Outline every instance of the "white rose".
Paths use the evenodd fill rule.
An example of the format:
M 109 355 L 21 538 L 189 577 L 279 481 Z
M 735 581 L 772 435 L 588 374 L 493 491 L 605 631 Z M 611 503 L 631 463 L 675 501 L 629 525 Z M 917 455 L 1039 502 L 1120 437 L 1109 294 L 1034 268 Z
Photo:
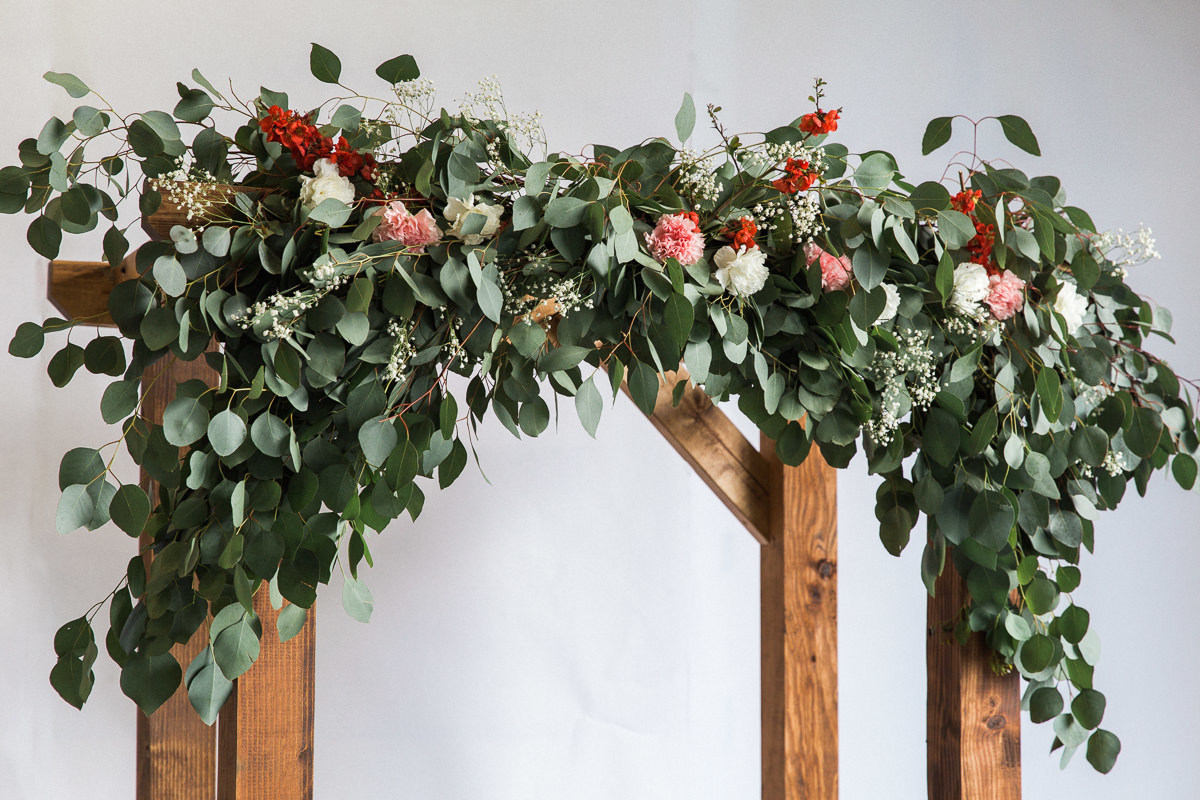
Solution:
M 743 247 L 735 252 L 731 246 L 724 246 L 718 250 L 714 256 L 716 266 L 715 277 L 724 289 L 739 297 L 748 297 L 762 289 L 769 274 L 769 270 L 765 265 L 766 255 L 760 248 L 747 249 Z
M 953 290 L 949 301 L 951 306 L 962 313 L 970 315 L 978 311 L 982 302 L 986 299 L 990 291 L 990 283 L 988 274 L 983 266 L 973 263 L 964 263 L 955 268 L 953 274 Z
M 1055 311 L 1063 317 L 1066 323 L 1066 330 L 1069 335 L 1074 335 L 1082 324 L 1089 305 L 1087 297 L 1078 295 L 1076 283 L 1064 280 L 1061 285 L 1053 307 Z
M 898 312 L 900 297 L 899 291 L 895 285 L 884 283 L 882 286 L 886 295 L 886 300 L 885 305 L 878 318 L 875 320 L 874 325 L 879 325 L 890 320 L 895 317 Z
M 322 158 L 314 163 L 314 177 L 303 176 L 300 194 L 301 201 L 307 208 L 314 208 L 326 199 L 334 199 L 348 205 L 355 200 L 355 190 L 350 180 L 340 175 L 338 167 L 328 159 Z
M 465 201 L 451 197 L 443 213 L 445 219 L 451 222 L 452 226 L 448 233 L 469 245 L 480 245 L 485 238 L 493 235 L 498 231 L 504 206 L 482 202 L 476 202 L 473 193 Z M 471 214 L 477 214 L 485 217 L 483 228 L 477 233 L 463 234 L 462 229 L 465 222 Z

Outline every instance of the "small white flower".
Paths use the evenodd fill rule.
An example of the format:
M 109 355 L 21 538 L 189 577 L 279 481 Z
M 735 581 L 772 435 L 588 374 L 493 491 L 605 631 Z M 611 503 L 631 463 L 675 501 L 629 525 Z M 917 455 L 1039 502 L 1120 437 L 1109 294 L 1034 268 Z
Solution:
M 979 310 L 983 301 L 987 298 L 990 290 L 990 284 L 988 274 L 983 266 L 973 263 L 965 263 L 955 267 L 953 275 L 953 290 L 949 301 L 951 306 L 963 314 L 973 314 Z
M 895 285 L 887 283 L 881 285 L 886 294 L 886 300 L 885 305 L 878 318 L 875 320 L 874 325 L 879 325 L 894 318 L 898 312 L 900 297 L 899 291 Z
M 724 246 L 718 250 L 714 256 L 716 266 L 715 277 L 725 290 L 739 297 L 748 297 L 762 289 L 769 274 L 769 270 L 765 265 L 766 255 L 759 247 L 747 250 L 744 246 L 735 251 L 729 246 Z
M 1066 330 L 1069 335 L 1074 335 L 1082 324 L 1089 305 L 1087 297 L 1078 295 L 1076 283 L 1064 280 L 1061 285 L 1053 307 L 1055 311 L 1063 317 L 1066 323 Z
M 301 176 L 302 186 L 300 192 L 300 200 L 307 208 L 314 208 L 327 199 L 335 199 L 348 205 L 355 200 L 355 190 L 350 180 L 340 175 L 338 167 L 329 159 L 321 158 L 314 163 L 314 177 Z
M 467 245 L 477 245 L 482 243 L 485 238 L 493 235 L 498 231 L 504 206 L 482 202 L 476 202 L 473 193 L 465 201 L 453 197 L 449 198 L 443 217 L 452 223 L 449 234 L 460 239 Z M 483 228 L 477 233 L 463 234 L 462 229 L 465 222 L 474 213 L 485 217 Z

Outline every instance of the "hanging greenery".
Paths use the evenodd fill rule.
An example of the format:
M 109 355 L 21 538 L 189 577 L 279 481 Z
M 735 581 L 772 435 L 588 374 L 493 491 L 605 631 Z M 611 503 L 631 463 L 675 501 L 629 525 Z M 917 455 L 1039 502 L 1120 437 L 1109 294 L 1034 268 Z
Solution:
M 517 437 L 546 430 L 556 396 L 570 399 L 591 435 L 624 379 L 638 407 L 651 414 L 663 373 L 684 364 L 693 382 L 716 400 L 732 401 L 772 439 L 783 462 L 798 465 L 815 445 L 829 463 L 843 468 L 860 445 L 880 485 L 875 504 L 883 546 L 899 555 L 924 513 L 922 577 L 929 592 L 949 560 L 971 592 L 955 632 L 985 636 L 999 670 L 1018 669 L 1028 682 L 1026 704 L 1035 722 L 1053 721 L 1059 744 L 1108 772 L 1120 750 L 1116 736 L 1100 728 L 1106 700 L 1092 685 L 1099 647 L 1087 611 L 1071 600 L 1098 515 L 1166 466 L 1186 490 L 1196 484 L 1197 414 L 1176 373 L 1142 347 L 1153 335 L 1169 339 L 1171 315 L 1141 299 L 1126 282 L 1126 266 L 1155 255 L 1150 238 L 1099 234 L 1085 210 L 1067 204 L 1060 181 L 958 154 L 959 173 L 945 181 L 908 182 L 886 151 L 852 154 L 828 138 L 842 121 L 816 82 L 814 110 L 764 134 L 727 135 L 713 106 L 706 113 L 720 143 L 704 152 L 687 149 L 697 117 L 689 95 L 675 118 L 679 147 L 659 137 L 625 149 L 595 145 L 587 156 L 547 153 L 537 116 L 509 114 L 489 81 L 455 113 L 434 109 L 432 87 L 408 55 L 377 68 L 389 94 L 381 100 L 349 91 L 309 111 L 294 110 L 285 94 L 265 90 L 249 104 L 219 91 L 195 71 L 174 109 L 121 116 L 72 74 L 46 74 L 75 98 L 97 97 L 20 144 L 20 165 L 0 169 L 0 211 L 34 213 L 27 240 L 47 259 L 58 255 L 61 237 L 105 226 L 103 255 L 115 268 L 130 250 L 118 207 L 129 198 L 166 236 L 136 249 L 137 277 L 115 286 L 109 308 L 122 337 L 81 332 L 88 319 L 21 324 L 9 347 L 14 356 L 35 357 L 49 332 L 68 339 L 48 363 L 52 382 L 65 386 L 80 367 L 115 378 L 100 400 L 104 419 L 121 430 L 113 445 L 71 450 L 61 462 L 56 525 L 61 534 L 108 523 L 148 542 L 153 561 L 133 558 L 111 597 L 106 649 L 122 669 L 121 688 L 149 714 L 185 682 L 192 704 L 209 724 L 258 653 L 261 629 L 251 598 L 266 586 L 280 612 L 280 637 L 293 636 L 334 568 L 346 573 L 343 605 L 357 619 L 369 618 L 372 599 L 360 576 L 372 536 L 404 513 L 417 517 L 430 487 L 450 485 L 467 465 L 477 424 L 490 412 Z M 92 628 L 102 603 L 57 631 L 51 683 L 74 706 L 87 700 L 98 648 Z M 159 425 L 142 414 L 139 388 L 153 364 L 204 359 L 217 377 L 179 383 Z M 1015 147 L 1038 156 L 1038 142 L 1024 119 L 1004 115 L 968 125 L 999 125 Z M 155 481 L 153 495 L 109 469 L 121 447 Z M 181 666 L 169 650 L 211 619 L 210 646 Z M 338 57 L 314 44 L 311 74 L 344 90 Z M 927 154 L 950 141 L 955 118 L 930 122 L 922 148 Z

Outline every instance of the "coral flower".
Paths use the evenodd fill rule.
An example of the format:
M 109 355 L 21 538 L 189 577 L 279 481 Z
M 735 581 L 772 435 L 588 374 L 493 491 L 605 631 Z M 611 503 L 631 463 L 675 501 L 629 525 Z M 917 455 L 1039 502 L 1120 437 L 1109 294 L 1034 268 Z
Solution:
M 1001 321 L 1009 319 L 1022 309 L 1024 304 L 1024 296 L 1025 282 L 1010 271 L 1003 272 L 989 276 L 989 292 L 984 301 L 990 308 L 994 317 Z
M 757 248 L 754 238 L 757 234 L 757 227 L 752 217 L 741 217 L 735 224 L 726 229 L 725 234 L 732 239 L 734 250 L 744 248 L 748 250 Z
M 442 233 L 435 220 L 428 210 L 422 210 L 414 215 L 409 213 L 403 202 L 396 200 L 387 204 L 382 213 L 383 220 L 373 233 L 373 240 L 378 241 L 398 241 L 407 246 L 421 249 L 440 240 Z
M 819 108 L 817 111 L 803 115 L 799 123 L 800 130 L 811 135 L 818 135 L 830 133 L 837 130 L 840 110 L 821 111 Z
M 659 263 L 664 263 L 670 258 L 676 259 L 680 264 L 685 266 L 697 263 L 703 257 L 705 240 L 698 226 L 698 216 L 693 212 L 678 214 L 670 214 L 661 216 L 652 232 L 645 234 L 645 240 L 650 253 Z
M 852 275 L 852 263 L 847 255 L 835 256 L 814 243 L 810 242 L 803 246 L 807 264 L 811 266 L 815 262 L 819 261 L 822 275 L 822 289 L 827 291 L 844 289 L 849 283 Z

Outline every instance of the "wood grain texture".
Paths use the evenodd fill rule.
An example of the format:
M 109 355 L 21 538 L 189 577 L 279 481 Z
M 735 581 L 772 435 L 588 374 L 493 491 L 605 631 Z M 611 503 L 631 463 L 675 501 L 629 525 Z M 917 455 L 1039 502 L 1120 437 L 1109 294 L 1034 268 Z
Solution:
M 233 694 L 221 712 L 219 726 L 218 800 L 310 800 L 313 796 L 313 738 L 315 699 L 315 609 L 310 609 L 303 630 L 285 644 L 279 641 L 276 624 L 277 613 L 271 608 L 265 586 L 255 597 L 255 610 L 262 622 L 261 652 L 257 664 L 236 681 Z
M 968 597 L 965 581 L 948 566 L 935 585 L 936 595 L 928 602 L 927 668 L 927 779 L 929 800 L 1019 800 L 1021 794 L 1020 747 L 1020 677 L 1015 670 L 1001 677 L 992 670 L 992 656 L 982 636 L 974 633 L 964 647 L 954 640 L 953 629 Z
M 800 467 L 783 466 L 775 455 L 774 442 L 763 436 L 761 451 L 770 469 L 770 509 L 771 541 L 761 551 L 762 767 L 762 800 L 836 800 L 838 793 L 837 632 L 837 512 L 836 471 L 823 461 L 816 447 Z
M 177 225 L 192 228 L 204 227 L 211 223 L 222 223 L 234 218 L 243 218 L 235 208 L 233 199 L 237 194 L 248 193 L 262 196 L 268 190 L 253 187 L 191 182 L 175 182 L 179 197 L 186 193 L 195 195 L 199 200 L 195 207 L 204 210 L 190 217 L 187 208 L 175 202 L 169 191 L 161 191 L 162 202 L 154 213 L 142 218 L 142 228 L 152 239 L 168 240 L 171 228 Z M 151 188 L 148 180 L 144 190 Z
M 49 262 L 47 296 L 53 306 L 66 318 L 101 327 L 110 327 L 114 325 L 108 309 L 108 297 L 113 287 L 122 280 L 136 276 L 132 254 L 115 271 L 107 262 L 88 262 L 57 260 Z
M 149 717 L 137 711 L 137 740 L 136 796 L 139 800 L 213 800 L 216 784 L 216 728 L 205 725 L 190 705 L 185 688 L 181 685 L 174 695 Z M 202 359 L 189 362 L 178 361 L 169 356 L 150 366 L 143 378 L 143 415 L 155 423 L 161 423 L 163 411 L 174 396 L 176 383 L 195 378 L 214 383 L 217 377 Z M 209 629 L 207 621 L 187 643 L 175 646 L 171 651 L 184 669 L 208 642 Z M 142 473 L 142 485 L 154 498 L 158 487 Z M 139 542 L 149 570 L 149 541 L 143 537 Z
M 762 455 L 699 387 L 686 387 L 678 407 L 672 407 L 672 395 L 678 381 L 688 381 L 688 373 L 681 368 L 677 373 L 668 372 L 665 381 L 661 378 L 654 414 L 648 419 L 758 541 L 765 544 L 770 539 L 769 469 Z

